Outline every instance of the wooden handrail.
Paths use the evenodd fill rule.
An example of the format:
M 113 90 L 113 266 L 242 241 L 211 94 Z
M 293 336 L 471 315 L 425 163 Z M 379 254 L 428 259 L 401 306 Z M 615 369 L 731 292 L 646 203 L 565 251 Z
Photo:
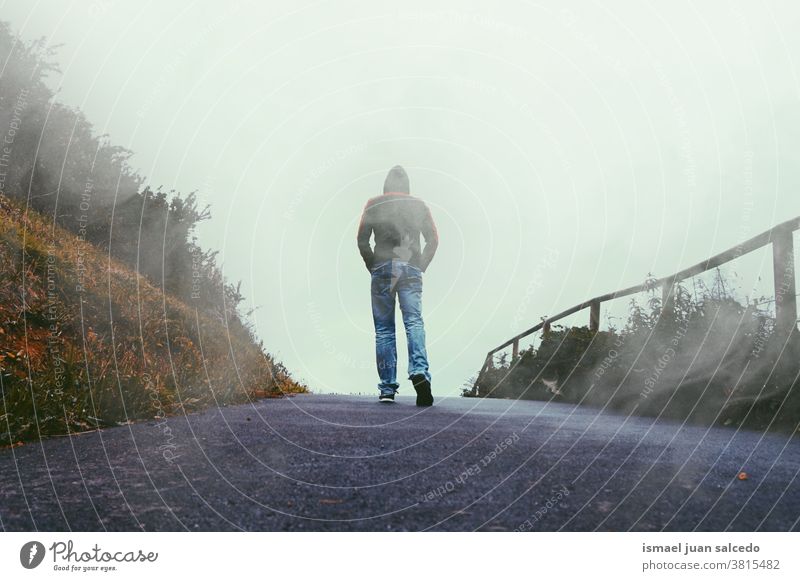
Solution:
M 800 216 L 782 223 L 736 246 L 672 275 L 595 297 L 565 310 L 551 317 L 544 318 L 541 322 L 522 332 L 489 351 L 475 383 L 477 385 L 486 369 L 491 364 L 494 354 L 512 345 L 514 358 L 518 355 L 520 340 L 546 327 L 553 323 L 588 307 L 590 311 L 589 329 L 595 331 L 599 329 L 600 305 L 604 302 L 653 289 L 660 286 L 663 294 L 662 308 L 669 308 L 668 304 L 672 299 L 673 289 L 676 284 L 685 279 L 713 269 L 769 244 L 773 244 L 773 269 L 776 300 L 776 329 L 786 329 L 797 324 L 796 287 L 794 268 L 793 232 L 800 229 Z

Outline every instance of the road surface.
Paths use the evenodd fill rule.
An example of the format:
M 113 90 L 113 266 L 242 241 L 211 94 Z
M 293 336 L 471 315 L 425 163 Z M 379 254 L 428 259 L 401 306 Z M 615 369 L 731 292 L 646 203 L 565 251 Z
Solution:
M 380 404 L 372 397 L 304 395 L 129 425 L 0 450 L 0 526 L 5 530 L 272 530 L 467 530 L 503 531 L 576 530 L 714 530 L 800 530 L 800 438 L 787 435 L 682 425 L 678 422 L 611 414 L 575 405 L 526 401 L 447 398 L 432 408 L 417 408 L 410 397 L 400 397 L 395 405 Z

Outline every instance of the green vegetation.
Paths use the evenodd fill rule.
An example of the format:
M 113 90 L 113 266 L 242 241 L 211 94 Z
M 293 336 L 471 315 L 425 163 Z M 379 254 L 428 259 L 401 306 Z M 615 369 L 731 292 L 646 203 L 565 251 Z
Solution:
M 197 223 L 210 217 L 208 209 L 198 207 L 195 197 L 149 190 L 128 164 L 129 152 L 96 135 L 81 113 L 55 102 L 44 78 L 56 68 L 43 40 L 25 44 L 0 22 L 0 61 L 5 63 L 0 84 L 0 338 L 0 446 L 46 435 L 61 434 L 264 397 L 306 391 L 305 387 L 292 380 L 284 367 L 265 352 L 240 308 L 243 299 L 238 286 L 225 281 L 214 253 L 200 248 L 193 234 Z
M 673 308 L 662 311 L 660 294 L 651 293 L 644 307 L 632 299 L 627 321 L 623 328 L 594 332 L 585 327 L 554 327 L 543 336 L 540 343 L 525 350 L 512 360 L 505 355 L 482 375 L 476 384 L 465 389 L 464 396 L 535 399 L 581 403 L 633 414 L 670 417 L 695 423 L 795 431 L 800 420 L 800 397 L 798 385 L 800 370 L 800 339 L 796 330 L 790 334 L 775 331 L 773 317 L 763 308 L 764 300 L 743 304 L 733 296 L 720 274 L 713 289 L 702 285 L 690 292 L 685 285 L 678 285 Z
M 0 62 L 4 63 L 0 85 L 0 141 L 4 141 L 5 151 L 0 148 L 0 193 L 50 218 L 53 223 L 102 249 L 170 294 L 205 310 L 216 310 L 224 303 L 229 324 L 242 323 L 237 310 L 243 299 L 237 286 L 226 282 L 216 262 L 216 253 L 200 248 L 194 236 L 195 225 L 210 218 L 209 209 L 199 207 L 194 193 L 182 196 L 174 192 L 153 191 L 128 163 L 132 152 L 110 143 L 106 136 L 98 136 L 82 113 L 55 101 L 53 92 L 45 82 L 48 75 L 58 70 L 53 58 L 56 49 L 47 49 L 44 38 L 27 44 L 11 32 L 7 24 L 0 22 Z M 198 292 L 195 281 L 204 281 Z

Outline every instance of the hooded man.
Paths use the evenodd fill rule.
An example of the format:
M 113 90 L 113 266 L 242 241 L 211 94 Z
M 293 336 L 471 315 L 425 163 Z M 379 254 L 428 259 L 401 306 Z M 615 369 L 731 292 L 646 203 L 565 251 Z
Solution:
M 421 406 L 432 406 L 431 380 L 425 343 L 425 334 L 422 313 L 422 279 L 438 247 L 438 234 L 429 209 L 422 200 L 410 195 L 409 177 L 399 164 L 390 170 L 385 180 L 382 195 L 369 199 L 364 207 L 357 234 L 358 247 L 366 267 L 371 273 L 372 310 L 376 336 L 376 362 L 379 378 L 380 402 L 391 403 L 399 387 L 397 380 L 397 360 L 395 330 L 395 297 L 400 306 L 408 344 L 408 376 L 417 392 L 416 405 Z M 420 245 L 420 234 L 425 240 L 424 250 Z M 374 234 L 374 250 L 370 244 L 370 237 Z

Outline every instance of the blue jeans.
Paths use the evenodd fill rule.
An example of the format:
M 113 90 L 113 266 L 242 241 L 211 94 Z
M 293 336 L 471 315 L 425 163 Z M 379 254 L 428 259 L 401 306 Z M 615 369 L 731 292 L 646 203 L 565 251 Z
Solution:
M 397 297 L 402 315 L 408 343 L 408 377 L 422 373 L 430 381 L 431 377 L 429 371 L 421 304 L 422 292 L 422 271 L 409 263 L 395 260 L 382 262 L 374 266 L 371 271 L 371 284 L 372 310 L 376 336 L 376 363 L 380 382 L 377 386 L 382 394 L 393 394 L 398 390 L 397 375 L 397 359 L 395 329 L 395 297 Z

